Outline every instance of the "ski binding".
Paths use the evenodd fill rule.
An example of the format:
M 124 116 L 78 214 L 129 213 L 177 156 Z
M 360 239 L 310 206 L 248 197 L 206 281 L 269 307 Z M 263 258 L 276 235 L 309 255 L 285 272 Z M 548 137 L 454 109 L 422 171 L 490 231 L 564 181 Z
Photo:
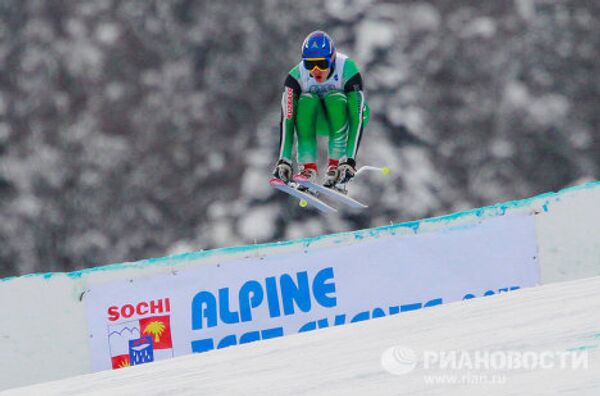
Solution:
M 350 197 L 342 192 L 335 189 L 325 187 L 319 184 L 311 182 L 305 177 L 301 175 L 296 175 L 293 180 L 300 185 L 309 189 L 319 194 L 328 198 L 346 205 L 352 208 L 359 209 L 364 209 L 368 207 L 368 206 Z
M 310 193 L 298 190 L 294 183 L 287 184 L 280 179 L 276 178 L 272 178 L 269 183 L 274 188 L 278 190 L 288 194 L 298 199 L 302 202 L 306 202 L 309 205 L 322 212 L 327 214 L 330 213 L 335 213 L 338 211 L 336 209 L 328 205 L 322 201 L 314 195 Z

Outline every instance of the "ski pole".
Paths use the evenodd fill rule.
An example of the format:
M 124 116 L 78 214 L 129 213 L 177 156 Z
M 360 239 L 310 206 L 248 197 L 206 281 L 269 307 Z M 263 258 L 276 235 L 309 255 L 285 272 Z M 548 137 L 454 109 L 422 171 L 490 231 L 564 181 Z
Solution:
M 390 168 L 386 166 L 382 167 L 367 166 L 363 166 L 357 170 L 355 177 L 362 173 L 370 171 L 379 172 L 380 172 L 384 175 L 388 175 L 390 172 Z

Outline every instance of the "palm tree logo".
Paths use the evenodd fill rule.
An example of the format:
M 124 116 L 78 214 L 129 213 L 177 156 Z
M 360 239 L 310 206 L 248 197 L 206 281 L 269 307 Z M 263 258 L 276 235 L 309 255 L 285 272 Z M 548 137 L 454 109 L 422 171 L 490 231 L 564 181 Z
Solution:
M 129 357 L 126 357 L 119 363 L 118 368 L 121 368 L 130 367 L 130 362 Z
M 148 325 L 147 324 L 143 330 L 143 334 L 149 334 L 153 336 L 154 338 L 154 343 L 158 343 L 160 342 L 160 338 L 164 332 L 166 328 L 165 324 L 161 321 L 152 321 Z

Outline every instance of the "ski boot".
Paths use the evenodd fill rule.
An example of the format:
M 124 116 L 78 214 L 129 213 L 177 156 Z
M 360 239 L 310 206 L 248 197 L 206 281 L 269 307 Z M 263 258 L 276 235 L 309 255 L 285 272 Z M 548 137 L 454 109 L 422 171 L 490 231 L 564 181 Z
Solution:
M 348 183 L 353 179 L 356 174 L 356 163 L 353 159 L 349 158 L 342 162 L 341 162 L 337 168 L 338 176 L 334 187 L 337 191 L 347 195 L 348 189 Z
M 337 183 L 339 178 L 338 161 L 334 160 L 330 160 L 328 166 L 327 171 L 322 181 L 322 186 L 333 189 Z
M 307 163 L 302 165 L 299 173 L 293 177 L 300 176 L 309 180 L 310 182 L 315 183 L 318 176 L 317 166 L 316 163 Z M 298 185 L 297 189 L 305 192 L 309 190 L 308 188 Z

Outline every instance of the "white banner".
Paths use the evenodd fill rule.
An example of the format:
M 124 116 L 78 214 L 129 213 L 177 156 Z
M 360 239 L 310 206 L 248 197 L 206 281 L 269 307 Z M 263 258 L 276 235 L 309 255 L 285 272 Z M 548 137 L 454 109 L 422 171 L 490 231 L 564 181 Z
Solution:
M 537 264 L 534 216 L 507 216 L 449 231 L 411 236 L 387 237 L 344 246 L 205 265 L 178 273 L 158 275 L 153 278 L 93 285 L 85 296 L 93 370 L 105 370 L 286 335 L 389 315 L 455 301 L 537 285 L 539 281 L 539 270 Z

